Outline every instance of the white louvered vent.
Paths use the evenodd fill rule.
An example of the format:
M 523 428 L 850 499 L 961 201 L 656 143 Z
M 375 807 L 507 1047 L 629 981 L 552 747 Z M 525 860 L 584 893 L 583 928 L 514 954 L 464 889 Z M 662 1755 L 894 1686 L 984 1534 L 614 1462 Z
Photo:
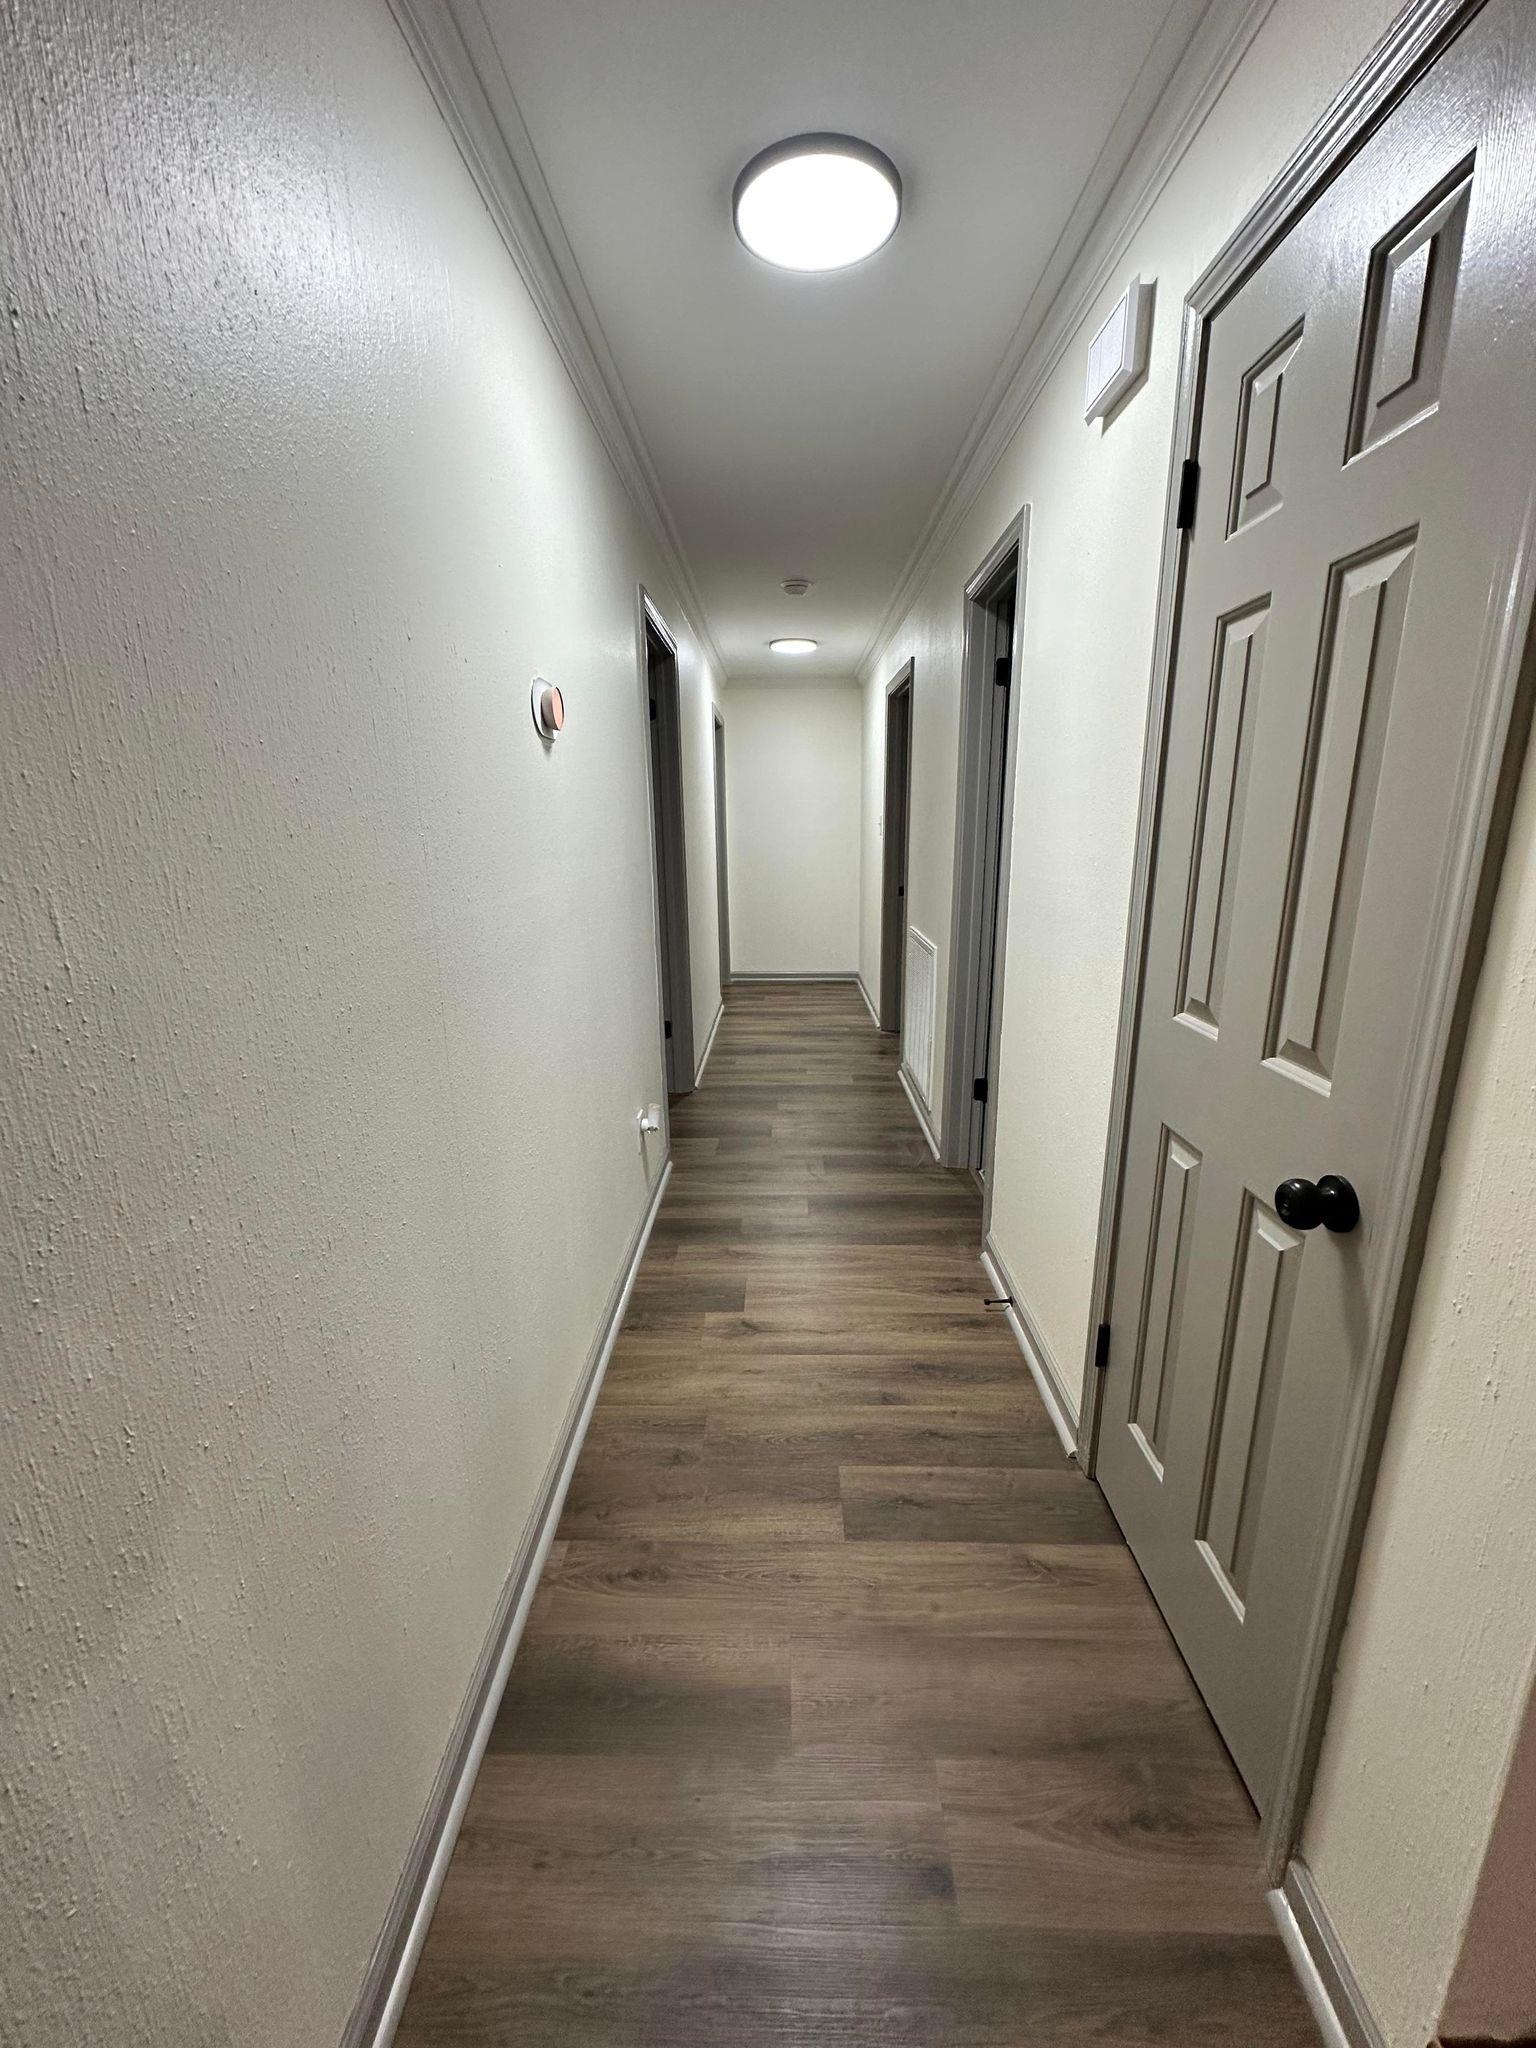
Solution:
M 937 980 L 937 957 L 934 943 L 914 927 L 908 927 L 903 1030 L 903 1060 L 926 1106 L 932 1108 L 932 1078 Z

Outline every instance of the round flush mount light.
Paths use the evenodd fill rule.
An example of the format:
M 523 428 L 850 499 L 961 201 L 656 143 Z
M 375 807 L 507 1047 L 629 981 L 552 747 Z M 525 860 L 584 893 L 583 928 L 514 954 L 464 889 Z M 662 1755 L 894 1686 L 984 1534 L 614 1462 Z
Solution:
M 531 702 L 533 721 L 541 739 L 552 742 L 563 729 L 565 718 L 563 695 L 560 689 L 536 676 L 532 683 Z
M 771 639 L 769 643 L 770 650 L 780 655 L 791 656 L 802 656 L 815 652 L 819 643 L 813 639 L 793 637 Z
M 738 236 L 752 253 L 779 267 L 812 272 L 840 269 L 874 253 L 891 237 L 901 216 L 901 180 L 892 162 L 874 146 L 843 135 L 818 133 L 793 137 L 760 152 L 743 168 L 733 191 L 733 216 Z

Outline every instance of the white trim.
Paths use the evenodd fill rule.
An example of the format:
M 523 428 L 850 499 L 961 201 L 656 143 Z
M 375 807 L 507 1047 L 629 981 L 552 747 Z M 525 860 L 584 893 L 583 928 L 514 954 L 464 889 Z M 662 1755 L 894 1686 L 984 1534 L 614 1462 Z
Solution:
M 546 1481 L 543 1498 L 512 1569 L 481 1661 L 489 1673 L 470 1686 L 473 1713 L 451 1742 L 356 2009 L 344 2038 L 344 2048 L 388 2048 L 397 2028 L 506 1684 L 598 1395 L 672 1170 L 669 1158 L 657 1180 L 584 1373 Z
M 729 983 L 856 983 L 859 978 L 855 969 L 846 969 L 826 972 L 756 972 L 749 970 L 733 972 L 729 978 Z
M 855 976 L 856 985 L 873 1022 L 877 1030 L 881 1029 L 879 1016 L 876 1007 L 871 1000 L 861 972 Z
M 1319 1896 L 1309 1870 L 1299 1859 L 1290 1861 L 1281 1887 L 1266 1895 L 1296 1976 L 1328 2048 L 1385 2048 L 1384 2038 L 1365 2000 L 1342 1945 Z
M 706 1067 L 725 1013 L 725 1003 L 722 999 L 706 1038 L 703 1052 L 696 1069 L 694 1084 L 695 1090 L 701 1085 Z
M 597 436 L 659 550 L 693 633 L 721 679 L 726 667 L 709 628 L 704 605 L 655 468 L 484 17 L 476 6 L 456 7 L 451 0 L 387 0 L 398 26 L 591 420 Z
M 903 1059 L 898 1068 L 898 1079 L 911 1105 L 925 1139 L 936 1162 L 942 1163 L 940 1146 L 929 1116 L 913 1078 Z
M 1147 104 L 1134 88 L 1036 287 L 922 533 L 856 666 L 860 675 L 874 663 L 1009 447 L 1058 364 L 1126 255 L 1130 244 L 1193 142 L 1270 12 L 1276 0 L 1215 0 L 1190 34 L 1185 10 L 1175 10 L 1162 33 L 1186 33 L 1187 45 L 1164 88 Z
M 1067 1457 L 1075 1461 L 1078 1457 L 1076 1426 L 1060 1375 L 1048 1347 L 1018 1295 L 1016 1285 L 989 1237 L 980 1251 L 980 1263 L 998 1294 L 1007 1298 L 1003 1311 Z

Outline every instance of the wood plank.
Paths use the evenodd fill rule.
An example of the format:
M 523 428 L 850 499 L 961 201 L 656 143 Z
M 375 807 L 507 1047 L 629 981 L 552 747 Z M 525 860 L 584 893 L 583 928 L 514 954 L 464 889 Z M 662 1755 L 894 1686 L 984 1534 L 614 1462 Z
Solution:
M 844 1641 L 851 1630 L 883 1626 L 969 1636 L 1143 1638 L 1163 1642 L 1163 1627 L 1133 1561 L 1123 1546 L 1046 1546 L 915 1543 L 754 1545 L 738 1542 L 569 1542 L 541 1592 L 541 1630 L 548 1635 L 739 1635 L 744 1628 L 802 1643 Z
M 852 1540 L 929 1540 L 984 1543 L 1119 1542 L 1118 1530 L 1099 1490 L 1074 1468 L 1029 1470 L 944 1467 L 849 1466 L 842 1468 L 841 1483 L 845 1534 Z

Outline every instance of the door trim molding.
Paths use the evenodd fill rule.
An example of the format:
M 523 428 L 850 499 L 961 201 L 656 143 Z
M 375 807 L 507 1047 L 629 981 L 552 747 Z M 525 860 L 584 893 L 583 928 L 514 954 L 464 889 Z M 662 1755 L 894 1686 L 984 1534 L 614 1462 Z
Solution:
M 641 731 L 646 769 L 659 1003 L 657 1023 L 664 1093 L 689 1093 L 696 1084 L 689 883 L 688 879 L 682 703 L 678 640 L 643 583 L 638 589 L 638 660 Z M 665 712 L 659 711 L 656 742 L 650 732 L 650 634 L 664 645 L 671 665 L 668 690 L 658 693 L 658 706 L 666 696 Z M 662 848 L 657 844 L 658 815 L 663 829 L 672 824 L 671 844 L 665 849 L 668 904 L 662 899 Z M 669 988 L 667 950 L 663 943 L 663 917 L 673 942 Z M 672 1010 L 672 1055 L 666 1040 L 666 1013 Z
M 711 719 L 711 770 L 717 903 L 718 977 L 722 991 L 730 976 L 729 854 L 728 843 L 728 793 L 723 769 L 725 764 L 726 722 L 718 702 L 712 698 L 710 703 Z
M 892 967 L 886 952 L 887 929 L 893 915 L 889 894 L 896 879 L 890 832 L 893 784 L 890 745 L 892 707 L 900 694 L 906 692 L 906 789 L 902 796 L 903 870 L 900 883 L 904 890 L 910 877 L 910 849 L 911 785 L 915 660 L 910 657 L 884 687 L 882 702 L 882 803 L 879 985 L 882 999 L 876 1011 L 877 1027 L 901 1041 L 904 1026 L 903 1003 L 898 997 L 895 1025 L 888 1027 L 879 1020 Z M 904 980 L 907 921 L 903 896 L 901 913 L 896 919 L 900 934 L 895 971 L 898 981 Z
M 861 972 L 855 975 L 855 981 L 860 995 L 876 1029 L 881 1030 L 880 1022 L 877 1011 L 871 1000 Z
M 1298 1858 L 1289 1862 L 1281 1885 L 1266 1896 L 1301 1987 L 1329 2048 L 1386 2048 L 1383 2036 L 1366 2001 L 1342 1943 L 1318 1893 L 1309 1868 Z
M 981 593 L 997 578 L 1012 552 L 1017 554 L 1011 658 L 1012 664 L 999 839 L 1000 870 L 994 939 L 1005 961 L 1014 800 L 1017 772 L 1030 513 L 1029 504 L 1022 506 L 967 580 L 963 591 L 963 649 L 957 793 L 943 1071 L 938 1109 L 940 1162 L 949 1168 L 967 1165 L 965 1140 L 972 1109 L 969 1051 L 974 1034 L 982 824 L 979 783 L 988 718 L 982 715 L 992 686 L 978 620 L 982 612 Z M 1000 976 L 994 990 L 994 1033 L 1000 1026 L 1004 985 Z M 991 1183 L 983 1195 L 983 1233 L 990 1225 Z M 995 1127 L 996 1089 L 985 1111 L 989 1132 Z
M 1389 1179 L 1378 1206 L 1385 1313 L 1363 1365 L 1344 1433 L 1337 1487 L 1328 1510 L 1297 1695 L 1261 1840 L 1267 1875 L 1278 1884 L 1288 1865 L 1315 1770 L 1328 1703 L 1328 1681 L 1345 1619 L 1413 1293 L 1410 1275 L 1428 1223 L 1438 1157 L 1492 901 L 1529 707 L 1522 671 L 1536 585 L 1536 504 L 1528 498 L 1522 529 L 1500 563 L 1476 657 L 1482 677 L 1480 720 L 1462 770 L 1457 839 L 1448 850 L 1447 886 L 1434 910 L 1434 941 Z M 1093 1333 L 1109 1312 L 1128 1117 L 1130 1073 L 1141 1006 L 1154 839 L 1165 758 L 1171 673 L 1185 558 L 1177 514 L 1181 462 L 1196 448 L 1204 332 L 1224 303 L 1482 8 L 1486 0 L 1412 0 L 1189 292 L 1185 307 L 1117 1045 L 1085 1355 L 1080 1446 L 1086 1471 L 1094 1470 L 1105 1377 L 1094 1370 Z
M 493 1725 L 592 1414 L 672 1170 L 669 1156 L 658 1175 L 574 1390 L 536 1502 L 511 1565 L 457 1719 L 407 1857 L 355 2007 L 342 2039 L 342 2048 L 387 2048 L 394 2037 Z

